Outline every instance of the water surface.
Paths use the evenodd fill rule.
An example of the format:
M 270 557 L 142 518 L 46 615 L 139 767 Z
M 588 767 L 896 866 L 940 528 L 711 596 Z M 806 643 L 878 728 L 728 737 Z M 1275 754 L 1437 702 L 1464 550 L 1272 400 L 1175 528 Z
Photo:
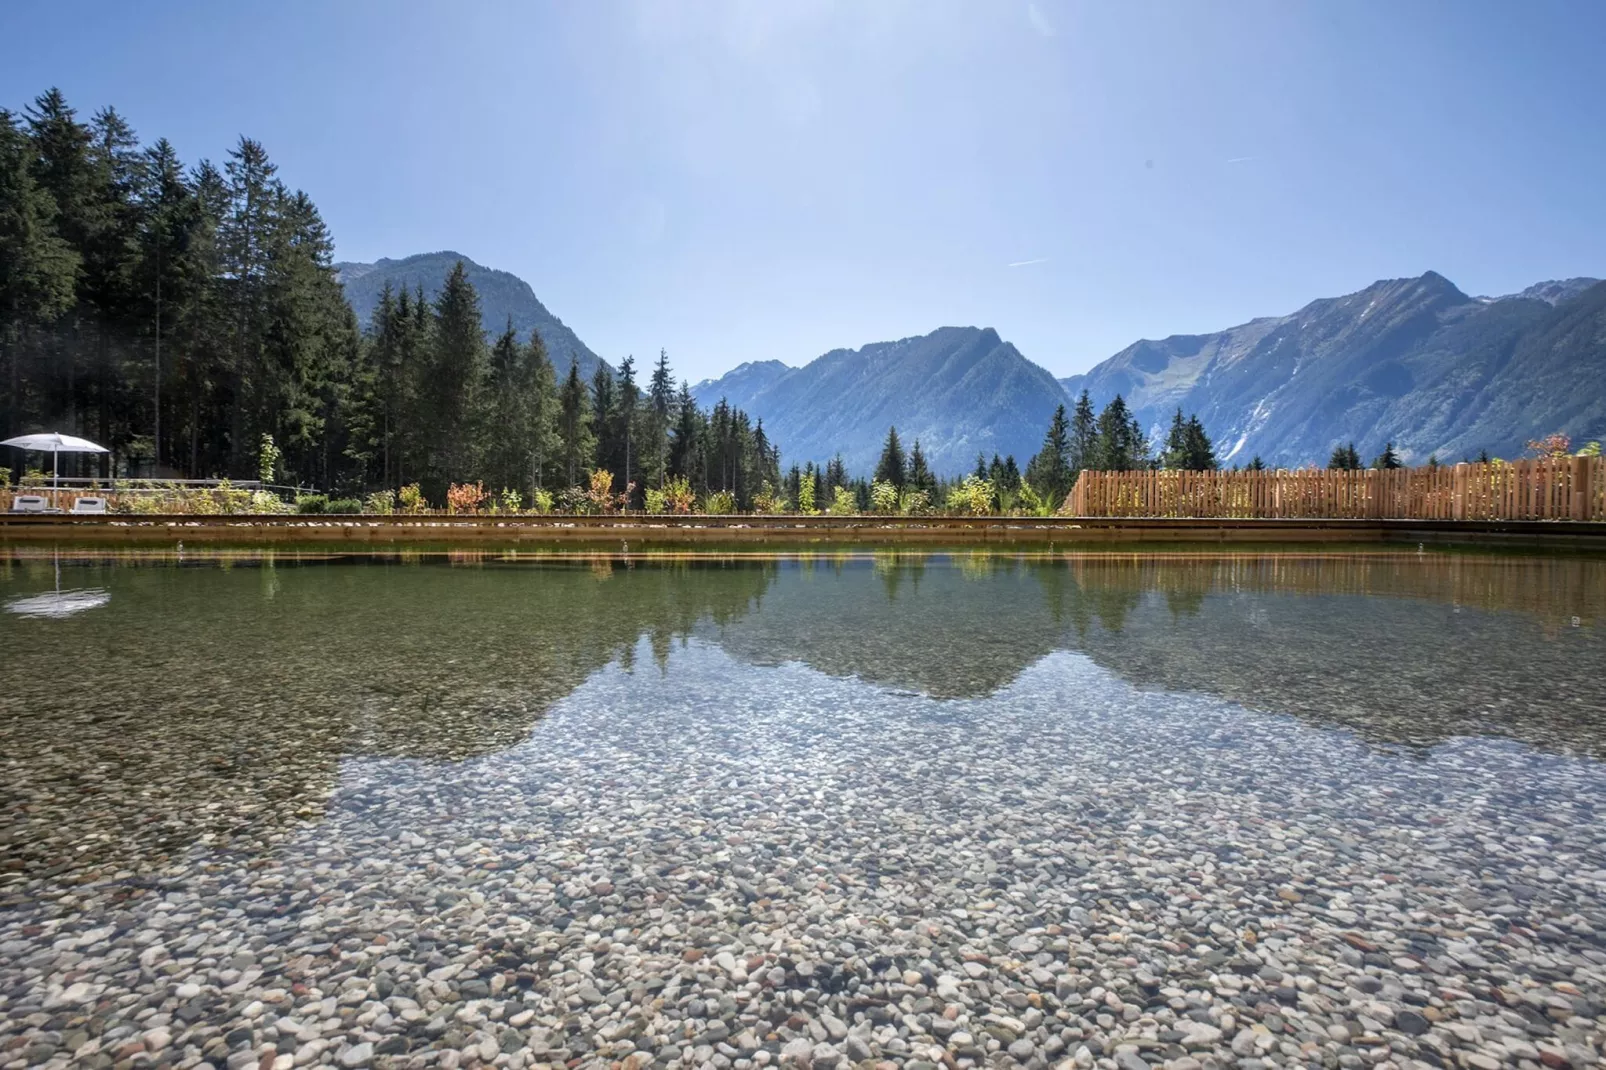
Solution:
M 493 555 L 321 561 L 246 554 L 206 561 L 15 558 L 0 564 L 0 798 L 0 1048 L 27 1060 L 113 1064 L 133 1044 L 159 1061 L 462 1062 L 761 1065 L 774 1059 L 1037 1065 L 1073 1057 L 1331 1063 L 1457 1059 L 1580 1065 L 1599 1050 L 1606 922 L 1606 745 L 1606 562 L 1582 558 L 1437 555 L 1132 556 L 846 555 L 801 559 L 523 561 Z

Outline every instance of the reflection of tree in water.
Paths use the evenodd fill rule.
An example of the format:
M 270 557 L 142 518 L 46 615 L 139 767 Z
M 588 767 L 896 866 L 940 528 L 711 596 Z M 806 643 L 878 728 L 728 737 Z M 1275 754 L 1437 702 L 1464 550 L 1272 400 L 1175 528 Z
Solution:
M 318 817 L 344 757 L 370 755 L 423 760 L 456 760 L 497 751 L 522 741 L 545 709 L 646 636 L 659 660 L 702 619 L 728 621 L 755 605 L 774 571 L 770 567 L 676 566 L 599 571 L 587 564 L 532 569 L 458 560 L 450 567 L 399 564 L 241 568 L 122 568 L 97 571 L 94 582 L 114 591 L 105 608 L 62 622 L 0 621 L 0 639 L 13 670 L 0 697 L 0 747 L 5 751 L 0 801 L 9 817 L 0 836 L 0 887 L 47 875 L 76 880 L 149 869 L 194 842 L 259 849 L 299 819 Z M 12 572 L 13 591 L 36 581 L 25 567 Z
M 896 601 L 899 589 L 906 580 L 917 589 L 925 568 L 926 555 L 917 553 L 903 553 L 883 550 L 875 552 L 873 556 L 874 571 L 881 580 L 889 601 Z

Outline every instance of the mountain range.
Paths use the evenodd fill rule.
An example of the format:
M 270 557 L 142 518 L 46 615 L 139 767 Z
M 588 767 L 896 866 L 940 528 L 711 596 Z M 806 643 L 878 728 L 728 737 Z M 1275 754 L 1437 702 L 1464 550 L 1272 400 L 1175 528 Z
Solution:
M 387 282 L 396 291 L 423 288 L 426 298 L 433 301 L 456 262 L 461 261 L 480 299 L 483 324 L 489 333 L 500 333 L 510 321 L 523 342 L 533 329 L 540 334 L 559 378 L 566 375 L 571 361 L 579 364 L 581 375 L 588 380 L 600 362 L 606 364 L 578 336 L 541 303 L 527 282 L 508 272 L 485 267 L 454 251 L 443 251 L 413 255 L 398 260 L 382 259 L 372 263 L 340 262 L 333 266 L 360 323 L 367 326 Z
M 971 469 L 977 454 L 1014 453 L 1021 461 L 1035 451 L 1063 393 L 1050 373 L 1028 360 L 992 328 L 944 327 L 927 335 L 830 352 L 797 369 L 773 360 L 744 364 L 716 380 L 706 380 L 693 387 L 693 395 L 705 406 L 724 398 L 765 422 L 766 432 L 792 461 L 825 461 L 840 453 L 851 472 L 868 473 L 875 465 L 889 427 L 896 426 L 907 450 L 918 440 L 934 472 L 952 473 Z
M 1281 467 L 1323 462 L 1334 445 L 1353 440 L 1368 458 L 1392 441 L 1405 463 L 1461 459 L 1486 450 L 1494 456 L 1517 457 L 1527 441 L 1560 430 L 1579 440 L 1606 438 L 1606 285 L 1592 278 L 1545 282 L 1501 298 L 1470 298 L 1443 276 L 1431 271 L 1417 278 L 1383 280 L 1344 297 L 1317 299 L 1289 316 L 1256 319 L 1220 332 L 1138 341 L 1082 375 L 1060 380 L 1069 396 L 1086 389 L 1097 406 L 1120 393 L 1146 427 L 1159 429 L 1177 406 L 1198 415 L 1215 438 L 1222 463 L 1245 463 L 1255 456 Z
M 1292 314 L 1258 318 L 1217 332 L 1138 341 L 1083 374 L 1057 380 L 991 328 L 944 327 L 925 335 L 828 352 L 798 368 L 773 359 L 748 362 L 692 388 L 701 405 L 724 399 L 762 420 L 787 464 L 840 455 L 855 474 L 872 470 L 888 427 L 896 425 L 907 449 L 918 439 L 934 470 L 950 475 L 970 469 L 977 454 L 1013 454 L 1021 466 L 1040 446 L 1054 408 L 1087 390 L 1096 407 L 1121 394 L 1156 443 L 1177 407 L 1199 416 L 1214 439 L 1223 465 L 1246 464 L 1255 456 L 1274 467 L 1324 463 L 1333 446 L 1352 441 L 1369 458 L 1391 442 L 1406 463 L 1521 454 L 1527 441 L 1560 430 L 1579 442 L 1606 438 L 1606 283 L 1590 278 L 1544 281 L 1504 297 L 1470 297 L 1436 271 L 1418 277 L 1382 280 L 1346 296 L 1317 299 Z M 587 378 L 602 361 L 517 278 L 449 251 L 336 266 L 350 302 L 366 323 L 386 282 L 435 295 L 451 266 L 461 258 L 480 296 L 486 331 L 499 332 L 510 318 L 522 337 L 539 330 L 561 376 L 573 359 Z

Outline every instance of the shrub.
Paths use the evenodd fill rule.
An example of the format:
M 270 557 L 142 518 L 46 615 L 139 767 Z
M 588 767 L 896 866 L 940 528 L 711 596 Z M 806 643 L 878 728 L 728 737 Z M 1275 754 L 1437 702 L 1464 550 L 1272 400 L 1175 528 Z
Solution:
M 835 488 L 833 499 L 826 512 L 831 515 L 855 515 L 858 511 L 858 504 L 854 492 L 848 487 L 839 485 Z
M 981 516 L 990 514 L 993 508 L 994 488 L 991 481 L 979 478 L 972 474 L 965 477 L 964 481 L 951 489 L 948 499 L 948 508 L 957 514 Z
M 288 504 L 277 495 L 270 491 L 258 490 L 251 494 L 249 506 L 249 512 L 256 514 L 282 514 L 290 511 Z
M 735 514 L 737 505 L 734 493 L 728 491 L 712 492 L 704 498 L 703 513 L 711 515 Z
M 765 514 L 776 514 L 785 513 L 788 509 L 788 502 L 784 496 L 775 490 L 768 480 L 763 480 L 760 491 L 753 499 L 753 508 L 756 513 Z
M 532 492 L 530 506 L 532 512 L 543 514 L 552 512 L 554 503 L 552 493 L 542 488 L 537 488 Z
M 327 512 L 328 501 L 327 496 L 320 494 L 305 494 L 297 496 L 296 509 L 299 514 L 310 515 L 319 515 Z
M 665 492 L 659 489 L 647 488 L 644 494 L 645 502 L 645 511 L 651 515 L 660 515 L 665 513 L 668 507 Z
M 328 501 L 324 512 L 331 514 L 358 514 L 363 512 L 363 503 L 361 499 L 355 498 L 342 498 Z
M 596 512 L 609 513 L 626 510 L 636 484 L 628 483 L 622 493 L 616 495 L 612 493 L 613 475 L 609 470 L 598 468 L 590 474 L 590 484 L 587 494 L 592 510 Z
M 500 506 L 504 512 L 516 514 L 522 510 L 523 504 L 522 496 L 518 490 L 504 487 L 500 495 Z
M 566 514 L 585 515 L 590 514 L 594 509 L 589 493 L 581 487 L 576 486 L 566 488 L 559 493 L 557 505 L 558 511 Z
M 363 501 L 363 512 L 380 515 L 389 515 L 395 511 L 396 495 L 393 491 L 386 489 L 370 493 Z
M 899 495 L 895 485 L 885 481 L 877 481 L 872 483 L 870 492 L 872 509 L 876 514 L 889 514 L 897 512 Z
M 819 512 L 816 506 L 816 481 L 813 473 L 806 473 L 801 477 L 799 486 L 798 507 L 799 513 L 806 515 L 815 515 Z
M 1550 434 L 1538 440 L 1532 440 L 1526 443 L 1526 448 L 1535 458 L 1555 458 L 1569 455 L 1571 446 L 1570 437 L 1560 432 Z
M 416 482 L 402 487 L 398 494 L 398 500 L 403 512 L 414 514 L 423 512 L 427 505 L 419 483 Z
M 1582 457 L 1598 457 L 1602 455 L 1602 444 L 1598 441 L 1592 441 L 1579 450 L 1576 455 Z
M 899 498 L 899 512 L 906 516 L 912 516 L 923 515 L 929 512 L 931 508 L 930 497 L 927 491 L 923 490 L 906 489 Z
M 454 514 L 476 513 L 489 496 L 481 482 L 478 481 L 472 484 L 450 484 L 447 493 L 448 512 Z
M 695 504 L 695 495 L 687 478 L 683 476 L 677 476 L 667 481 L 663 490 L 665 503 L 670 512 L 685 515 L 691 512 Z

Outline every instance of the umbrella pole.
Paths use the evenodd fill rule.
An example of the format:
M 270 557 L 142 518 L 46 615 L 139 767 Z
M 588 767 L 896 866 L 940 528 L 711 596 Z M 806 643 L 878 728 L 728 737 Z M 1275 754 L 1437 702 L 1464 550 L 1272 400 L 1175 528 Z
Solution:
M 59 447 L 52 450 L 53 458 L 53 466 L 52 499 L 51 504 L 52 508 L 59 508 Z

